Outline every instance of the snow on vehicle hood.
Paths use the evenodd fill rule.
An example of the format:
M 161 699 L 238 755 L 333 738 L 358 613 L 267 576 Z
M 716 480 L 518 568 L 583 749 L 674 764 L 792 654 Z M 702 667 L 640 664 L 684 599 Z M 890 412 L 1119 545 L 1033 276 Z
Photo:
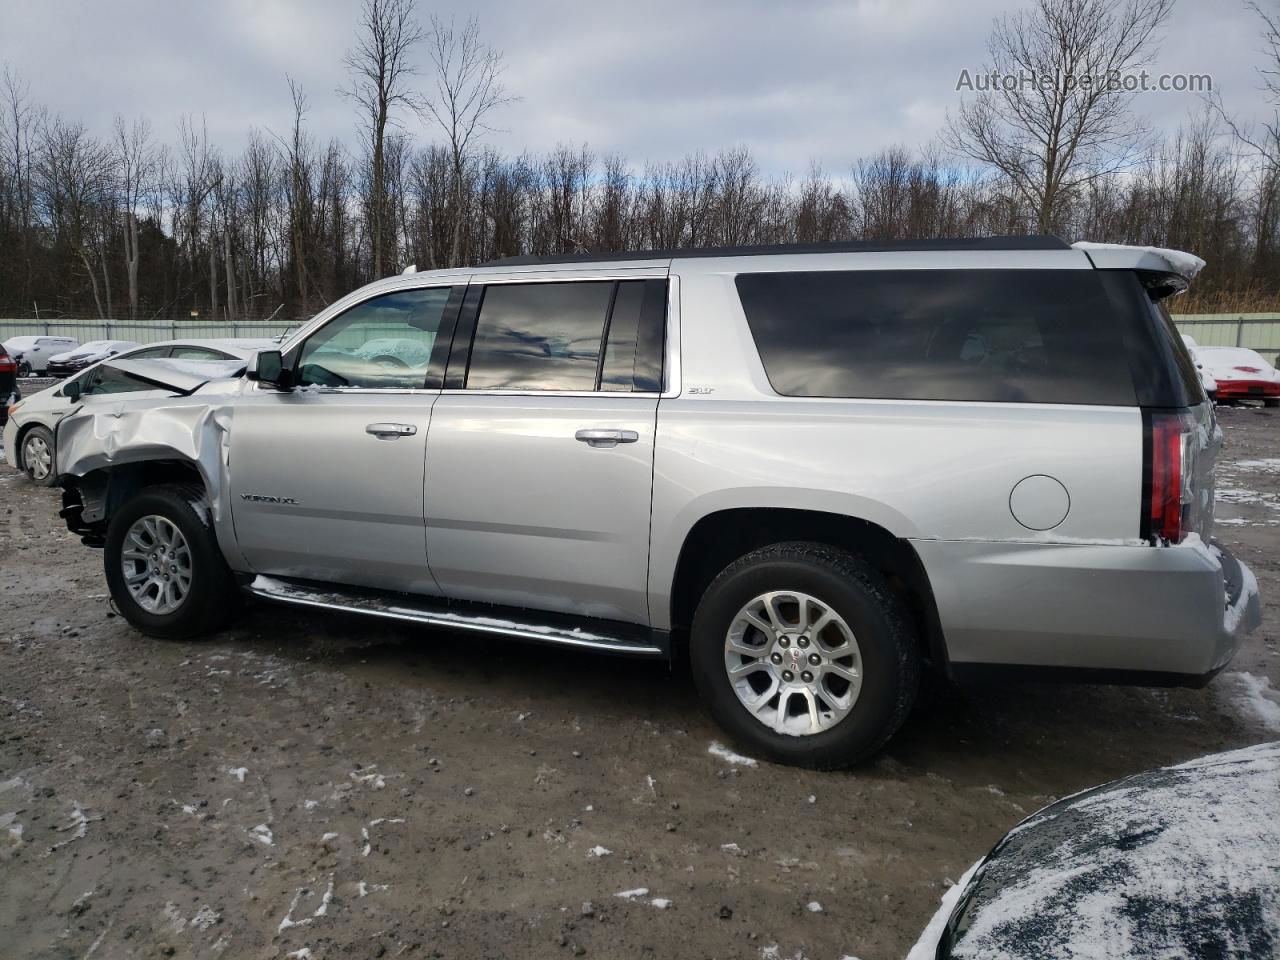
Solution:
M 1280 823 L 1276 814 L 1280 788 L 1280 744 L 1262 744 L 1143 773 L 1080 793 L 1044 808 L 1013 829 L 944 901 L 945 923 L 936 916 L 908 958 L 997 958 L 1134 958 L 1208 956 L 1269 956 L 1280 939 Z
M 1234 348 L 1198 347 L 1195 353 L 1196 360 L 1203 365 L 1205 370 L 1219 380 L 1274 379 L 1279 375 L 1276 370 L 1265 358 L 1253 351 L 1243 348 Z M 1250 367 L 1259 372 L 1238 369 L 1242 367 Z
M 1071 246 L 1085 252 L 1099 269 L 1125 269 L 1148 270 L 1178 274 L 1188 280 L 1193 278 L 1206 266 L 1206 262 L 1198 256 L 1182 251 L 1167 248 L 1078 241 Z

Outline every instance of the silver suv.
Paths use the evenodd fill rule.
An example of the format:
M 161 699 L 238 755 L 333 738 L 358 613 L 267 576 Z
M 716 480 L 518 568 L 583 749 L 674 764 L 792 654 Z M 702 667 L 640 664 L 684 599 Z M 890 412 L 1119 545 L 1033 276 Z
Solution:
M 712 715 L 746 751 L 777 761 L 822 767 L 850 764 L 878 750 L 906 718 L 926 665 L 954 678 L 997 669 L 1155 683 L 1206 683 L 1260 618 L 1255 578 L 1212 540 L 1213 468 L 1221 436 L 1191 361 L 1160 300 L 1183 289 L 1202 261 L 1179 252 L 1031 238 L 510 259 L 471 269 L 410 273 L 369 285 L 328 308 L 277 351 L 258 353 L 244 380 L 211 381 L 160 361 L 113 361 L 124 374 L 167 387 L 173 398 L 88 405 L 59 423 L 55 450 L 69 528 L 105 551 L 106 576 L 119 610 L 144 633 L 187 638 L 226 624 L 242 591 L 272 601 L 687 663 Z

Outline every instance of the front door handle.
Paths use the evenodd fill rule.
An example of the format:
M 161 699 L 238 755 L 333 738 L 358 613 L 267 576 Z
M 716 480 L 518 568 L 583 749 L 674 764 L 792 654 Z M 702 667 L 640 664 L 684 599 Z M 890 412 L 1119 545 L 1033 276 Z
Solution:
M 366 427 L 366 432 L 380 439 L 396 439 L 403 436 L 411 436 L 416 434 L 417 430 L 416 426 L 410 424 L 387 422 L 370 423 Z
M 575 439 L 584 442 L 593 447 L 602 447 L 606 448 L 615 446 L 619 443 L 630 443 L 637 442 L 639 438 L 638 431 L 601 428 L 585 428 L 578 430 L 575 434 Z

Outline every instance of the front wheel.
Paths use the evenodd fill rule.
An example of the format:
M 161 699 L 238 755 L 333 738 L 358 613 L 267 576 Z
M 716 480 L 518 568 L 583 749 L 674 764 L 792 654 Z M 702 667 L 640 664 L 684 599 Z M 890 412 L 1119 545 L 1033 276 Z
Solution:
M 55 480 L 53 453 L 54 441 L 51 431 L 42 426 L 34 426 L 24 436 L 20 446 L 20 462 L 24 471 L 32 482 L 41 486 L 52 486 Z
M 144 634 L 167 639 L 189 639 L 215 630 L 225 625 L 238 608 L 240 594 L 205 516 L 199 490 L 177 485 L 165 485 L 146 490 L 124 504 L 109 521 L 104 552 L 105 574 L 112 597 L 124 618 Z
M 17 376 L 23 378 L 30 378 L 33 374 L 33 369 L 28 361 L 23 360 L 18 363 L 17 370 Z
M 909 615 L 901 602 L 876 571 L 851 553 L 816 543 L 780 543 L 754 551 L 727 567 L 709 586 L 696 611 L 689 641 L 693 678 L 711 715 L 747 752 L 780 763 L 819 768 L 849 766 L 877 752 L 904 721 L 916 696 L 922 665 Z

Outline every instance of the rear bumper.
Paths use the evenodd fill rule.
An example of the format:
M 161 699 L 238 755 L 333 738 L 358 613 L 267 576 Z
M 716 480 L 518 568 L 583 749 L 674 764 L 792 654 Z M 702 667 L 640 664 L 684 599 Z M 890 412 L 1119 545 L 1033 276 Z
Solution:
M 1220 399 L 1274 398 L 1280 396 L 1280 383 L 1268 380 L 1217 380 L 1216 396 Z
M 1218 545 L 1205 545 L 1197 539 L 1176 547 L 912 540 L 931 581 L 950 661 L 958 675 L 983 666 L 1047 668 L 1061 672 L 1088 671 L 1099 673 L 1098 679 L 1117 679 L 1127 675 L 1163 678 L 1156 682 L 1193 684 L 1206 681 L 1228 664 L 1244 635 L 1260 625 L 1261 611 L 1256 580 L 1249 569 Z

